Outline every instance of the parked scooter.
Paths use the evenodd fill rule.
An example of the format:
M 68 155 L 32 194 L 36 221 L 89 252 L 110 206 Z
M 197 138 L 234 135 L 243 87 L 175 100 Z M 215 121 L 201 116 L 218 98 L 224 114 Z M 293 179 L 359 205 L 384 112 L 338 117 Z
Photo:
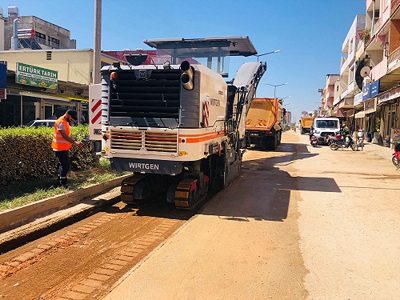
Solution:
M 394 153 L 392 155 L 392 161 L 397 170 L 398 169 L 400 168 L 400 142 L 396 142 L 394 148 Z
M 355 141 L 354 140 L 351 135 L 347 134 L 345 139 L 337 140 L 339 139 L 332 139 L 330 144 L 329 146 L 331 150 L 338 150 L 340 147 L 343 151 L 344 148 L 349 148 L 349 147 L 354 151 L 358 150 L 357 149 L 357 146 Z
M 310 136 L 310 143 L 313 147 L 317 147 L 318 145 L 318 140 L 316 136 L 312 134 Z

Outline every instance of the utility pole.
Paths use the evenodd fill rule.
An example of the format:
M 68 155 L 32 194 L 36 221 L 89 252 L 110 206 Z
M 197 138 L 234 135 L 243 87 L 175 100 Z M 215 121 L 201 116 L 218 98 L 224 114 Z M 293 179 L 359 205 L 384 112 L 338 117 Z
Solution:
M 95 0 L 95 8 L 94 6 L 95 11 L 94 16 L 95 14 L 94 25 L 94 40 L 93 63 L 93 75 L 92 73 L 93 80 L 93 84 L 101 83 L 100 69 L 101 67 L 101 28 L 102 6 L 102 0 Z

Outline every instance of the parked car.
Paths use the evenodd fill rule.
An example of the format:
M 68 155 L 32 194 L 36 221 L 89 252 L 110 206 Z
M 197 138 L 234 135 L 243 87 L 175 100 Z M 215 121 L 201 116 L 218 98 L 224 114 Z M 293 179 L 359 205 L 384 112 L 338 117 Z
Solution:
M 41 126 L 50 127 L 54 127 L 56 120 L 35 120 L 31 121 L 25 126 L 30 127 L 35 127 L 37 128 Z

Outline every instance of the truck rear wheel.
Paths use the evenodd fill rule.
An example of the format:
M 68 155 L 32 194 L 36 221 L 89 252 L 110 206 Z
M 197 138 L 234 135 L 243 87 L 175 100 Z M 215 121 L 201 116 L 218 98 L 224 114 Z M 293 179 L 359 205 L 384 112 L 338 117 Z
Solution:
M 275 150 L 277 146 L 277 139 L 274 137 L 267 137 L 265 141 L 266 149 L 267 150 Z

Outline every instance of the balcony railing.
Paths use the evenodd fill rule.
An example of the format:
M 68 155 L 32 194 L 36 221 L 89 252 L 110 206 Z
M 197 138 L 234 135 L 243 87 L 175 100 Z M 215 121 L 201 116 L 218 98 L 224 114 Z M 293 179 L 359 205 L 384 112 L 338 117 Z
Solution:
M 391 5 L 391 13 L 393 13 L 400 5 L 400 0 L 392 0 Z
M 388 58 L 388 66 L 394 61 L 400 57 L 400 47 L 399 47 L 391 53 L 390 54 Z M 398 0 L 399 1 L 400 3 L 400 0 Z

